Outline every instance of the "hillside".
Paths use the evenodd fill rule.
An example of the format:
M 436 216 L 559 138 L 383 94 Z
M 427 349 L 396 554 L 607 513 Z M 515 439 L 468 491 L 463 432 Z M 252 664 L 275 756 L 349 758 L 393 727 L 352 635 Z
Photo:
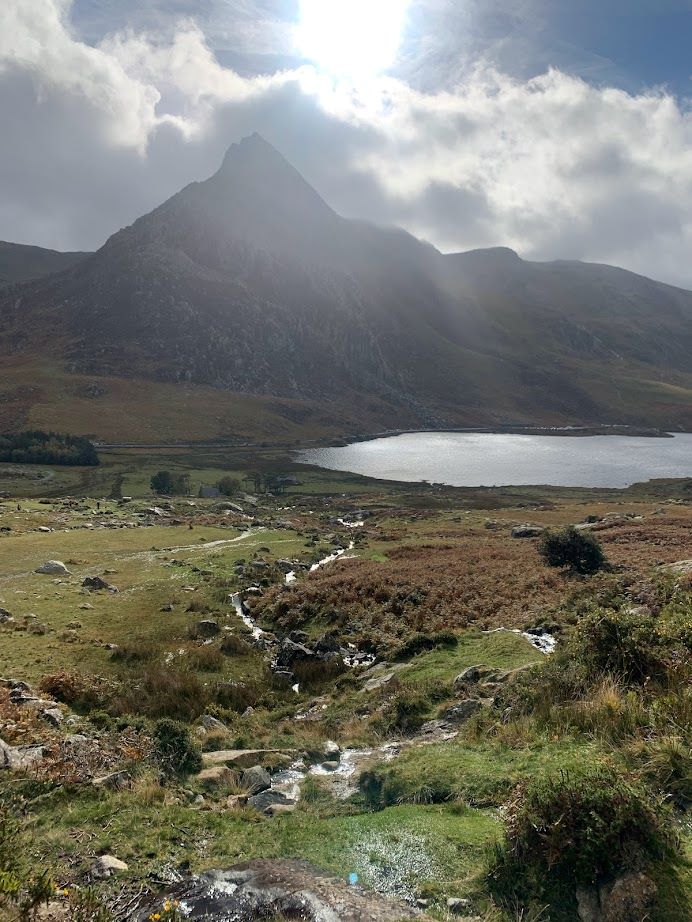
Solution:
M 196 400 L 194 417 L 181 408 L 166 437 L 190 438 L 190 427 L 211 437 L 235 433 L 232 410 L 251 396 L 273 411 L 276 400 L 295 402 L 291 437 L 392 427 L 525 423 L 624 423 L 688 429 L 692 424 L 692 294 L 610 267 L 576 263 L 528 263 L 504 248 L 446 256 L 404 232 L 340 218 L 270 144 L 255 135 L 230 148 L 219 171 L 205 182 L 193 183 L 63 273 L 16 286 L 0 300 L 0 351 L 4 385 L 0 396 L 5 427 L 44 421 L 113 439 L 128 439 L 128 426 L 140 428 L 144 412 L 152 438 L 161 437 L 155 419 L 161 406 L 176 405 L 182 388 L 219 396 Z M 156 381 L 162 404 L 143 408 L 141 399 L 122 405 L 123 378 L 140 394 L 143 380 Z M 34 381 L 33 372 L 50 364 L 50 387 Z M 76 411 L 72 397 L 89 396 L 83 411 Z
M 33 246 L 0 241 L 0 288 L 13 283 L 31 280 L 67 269 L 75 265 L 91 254 L 84 252 L 59 252 L 54 250 Z

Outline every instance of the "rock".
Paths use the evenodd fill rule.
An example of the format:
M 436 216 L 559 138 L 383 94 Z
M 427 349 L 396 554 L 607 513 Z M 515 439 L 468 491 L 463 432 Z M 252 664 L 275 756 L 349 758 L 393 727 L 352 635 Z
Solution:
M 83 625 L 80 621 L 74 620 L 69 622 L 66 626 L 67 629 L 74 630 L 81 629 Z
M 645 874 L 640 872 L 629 872 L 614 880 L 609 881 L 597 887 L 578 887 L 576 891 L 577 909 L 580 922 L 643 922 L 650 918 L 650 913 L 657 890 L 656 883 Z
M 209 639 L 219 634 L 221 629 L 217 621 L 209 619 L 205 619 L 196 623 L 196 631 L 198 636 Z
M 230 768 L 226 765 L 214 765 L 204 769 L 195 776 L 198 783 L 208 789 L 219 787 L 226 783 L 231 779 L 232 775 Z
M 250 749 L 246 750 L 222 750 L 203 753 L 202 757 L 204 766 L 209 767 L 217 765 L 226 765 L 235 768 L 249 768 L 256 765 L 267 755 L 282 754 L 293 754 L 296 750 L 262 749 Z
M 577 913 L 581 922 L 601 922 L 602 918 L 598 893 L 595 887 L 577 887 L 576 891 L 577 909 Z
M 47 575 L 70 575 L 70 572 L 62 561 L 54 560 L 49 560 L 35 570 L 36 573 Z
M 322 748 L 322 752 L 328 761 L 332 761 L 339 762 L 341 757 L 341 748 L 337 742 L 328 739 Z
M 265 813 L 270 816 L 277 816 L 289 814 L 295 812 L 297 805 L 295 802 L 290 804 L 273 804 L 266 808 Z
M 297 662 L 304 662 L 314 658 L 314 652 L 301 643 L 299 643 L 289 638 L 285 638 L 282 643 L 276 659 L 276 664 L 279 671 L 290 670 L 293 664 Z
M 426 919 L 419 910 L 406 904 L 350 884 L 342 877 L 332 876 L 303 861 L 283 859 L 260 859 L 225 870 L 208 871 L 184 880 L 166 895 L 169 899 L 178 899 L 192 919 L 220 920 L 231 919 L 239 922 L 280 917 L 315 922 L 400 922 L 410 919 Z M 146 922 L 162 903 L 160 896 L 143 907 L 133 918 L 133 922 Z
M 454 724 L 459 724 L 468 720 L 482 708 L 482 702 L 476 699 L 468 699 L 446 709 L 442 715 L 442 719 Z
M 12 622 L 14 619 L 10 612 L 3 608 L 0 608 L 0 623 Z
M 128 870 L 128 865 L 124 862 L 111 855 L 104 855 L 97 858 L 91 869 L 91 873 L 94 878 L 101 879 L 107 878 L 118 874 Z
M 45 635 L 50 632 L 49 626 L 40 622 L 36 621 L 28 625 L 27 629 L 29 633 L 36 634 L 41 636 Z
M 454 679 L 454 686 L 455 690 L 466 685 L 478 683 L 481 679 L 490 677 L 495 675 L 495 671 L 484 665 L 475 665 L 467 668 Z
M 599 888 L 599 897 L 601 906 L 602 922 L 642 922 L 650 917 L 650 913 L 657 891 L 657 887 L 653 880 L 643 873 L 632 872 L 622 876 L 614 881 Z
M 511 533 L 513 538 L 533 538 L 540 537 L 546 529 L 541 526 L 529 524 L 522 524 L 524 525 L 517 526 L 513 528 Z
M 199 719 L 204 730 L 208 732 L 223 733 L 227 733 L 228 729 L 224 723 L 213 716 L 205 714 Z
M 222 501 L 215 504 L 211 507 L 213 511 L 232 511 L 242 515 L 243 511 L 243 508 L 235 503 L 228 501 Z
M 52 529 L 46 526 L 38 526 L 38 531 L 42 533 L 51 533 Z
M 337 771 L 340 766 L 340 762 L 336 760 L 329 760 L 321 763 L 321 767 L 325 770 L 331 772 Z
M 226 800 L 226 807 L 229 809 L 239 809 L 246 806 L 248 799 L 248 795 L 229 795 Z
M 162 606 L 161 611 L 162 612 L 170 612 L 174 611 L 174 606 L 171 602 Z
M 133 780 L 131 774 L 125 770 L 120 770 L 92 780 L 92 786 L 116 791 L 124 790 L 130 788 Z
M 469 899 L 461 898 L 448 898 L 446 902 L 446 907 L 448 912 L 454 915 L 467 916 L 470 914 L 473 908 L 471 901 Z
M 244 770 L 241 776 L 241 783 L 244 788 L 249 791 L 251 795 L 255 795 L 267 790 L 271 787 L 271 778 L 268 772 L 260 765 L 256 765 Z
M 43 761 L 44 755 L 44 747 L 40 745 L 18 746 L 10 746 L 0 739 L 0 769 L 6 769 L 10 771 L 26 771 L 35 767 Z
M 81 604 L 80 604 L 79 608 L 81 609 L 79 610 L 93 610 L 93 606 L 94 607 L 91 603 L 86 602 Z
M 59 727 L 65 718 L 58 707 L 55 708 L 47 708 L 41 711 L 39 715 L 41 719 L 42 719 L 54 727 Z
M 248 805 L 261 812 L 268 812 L 269 809 L 279 805 L 287 806 L 295 805 L 296 801 L 280 792 L 271 790 L 266 790 L 248 798 Z
M 109 584 L 102 577 L 97 576 L 93 577 L 88 577 L 83 580 L 82 587 L 91 592 L 106 590 L 110 592 L 116 593 L 118 592 L 117 588 Z
M 391 682 L 394 678 L 396 673 L 393 670 L 367 680 L 363 685 L 362 691 L 367 692 L 378 690 Z

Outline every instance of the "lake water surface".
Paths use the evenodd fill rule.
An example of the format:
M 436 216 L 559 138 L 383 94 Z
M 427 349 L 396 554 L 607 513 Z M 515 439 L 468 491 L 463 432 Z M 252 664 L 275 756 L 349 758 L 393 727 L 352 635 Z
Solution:
M 678 434 L 673 438 L 660 438 L 609 436 L 571 436 L 438 432 L 417 432 L 359 442 L 347 446 L 304 450 L 296 453 L 296 460 L 329 469 L 355 473 L 381 479 L 411 482 L 427 481 L 455 486 L 542 485 L 619 488 L 656 478 L 692 477 L 692 434 Z

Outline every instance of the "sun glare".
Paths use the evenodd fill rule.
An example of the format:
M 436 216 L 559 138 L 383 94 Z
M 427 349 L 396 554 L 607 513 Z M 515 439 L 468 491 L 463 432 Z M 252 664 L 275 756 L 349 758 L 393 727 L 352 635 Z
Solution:
M 300 19 L 297 29 L 297 42 L 300 52 L 322 69 L 339 76 L 359 76 L 375 74 L 387 69 L 394 62 L 401 41 L 406 13 L 410 0 L 300 0 Z

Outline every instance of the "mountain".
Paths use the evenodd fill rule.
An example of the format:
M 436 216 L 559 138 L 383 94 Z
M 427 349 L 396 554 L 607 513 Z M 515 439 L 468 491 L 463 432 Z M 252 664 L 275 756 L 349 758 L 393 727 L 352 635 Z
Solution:
M 83 252 L 63 252 L 32 246 L 0 241 L 0 287 L 17 282 L 21 282 L 34 279 L 69 268 L 91 254 Z
M 405 232 L 341 218 L 272 146 L 255 134 L 229 149 L 217 174 L 189 186 L 62 272 L 8 289 L 0 299 L 0 356 L 4 356 L 5 380 L 16 383 L 3 403 L 22 407 L 4 425 L 45 417 L 52 408 L 75 426 L 98 433 L 115 432 L 102 408 L 123 391 L 122 381 L 151 381 L 174 402 L 202 387 L 210 404 L 208 434 L 226 434 L 234 426 L 231 409 L 217 413 L 221 393 L 237 407 L 252 396 L 281 417 L 322 432 L 401 426 L 438 426 L 513 423 L 625 423 L 688 428 L 692 427 L 692 294 L 615 268 L 572 262 L 530 263 L 506 248 L 445 255 Z M 57 394 L 11 396 L 30 370 L 48 365 Z M 171 429 L 184 437 L 199 425 L 182 409 Z M 66 397 L 82 397 L 85 388 L 93 395 L 82 419 L 73 399 L 67 412 Z M 138 399 L 131 415 L 147 413 Z M 203 398 L 193 400 L 198 415 Z

